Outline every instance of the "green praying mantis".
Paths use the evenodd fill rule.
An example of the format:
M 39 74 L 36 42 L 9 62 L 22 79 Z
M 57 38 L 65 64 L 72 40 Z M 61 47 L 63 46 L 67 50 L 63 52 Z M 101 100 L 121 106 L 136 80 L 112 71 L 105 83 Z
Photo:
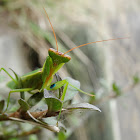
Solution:
M 36 70 L 26 74 L 26 75 L 21 76 L 19 80 L 15 79 L 10 75 L 8 71 L 3 68 L 0 69 L 0 73 L 2 70 L 13 80 L 9 82 L 8 82 L 7 86 L 11 89 L 8 96 L 6 112 L 7 110 L 9 105 L 10 97 L 11 93 L 18 92 L 22 93 L 21 94 L 21 98 L 24 99 L 23 93 L 25 92 L 29 92 L 29 93 L 35 90 L 37 90 L 40 92 L 44 92 L 44 89 L 50 90 L 50 91 L 59 89 L 64 86 L 64 87 L 61 98 L 59 99 L 62 101 L 62 105 L 63 107 L 63 102 L 65 97 L 68 86 L 69 85 L 71 86 L 80 92 L 86 94 L 90 96 L 95 96 L 93 95 L 83 91 L 82 90 L 77 88 L 73 85 L 70 84 L 67 80 L 63 80 L 52 83 L 53 77 L 63 65 L 71 60 L 71 58 L 67 53 L 77 48 L 90 44 L 107 41 L 112 40 L 124 39 L 125 38 L 121 38 L 111 39 L 99 41 L 87 43 L 73 48 L 64 53 L 58 51 L 58 46 L 55 32 L 53 28 L 52 24 L 46 11 L 45 8 L 43 8 L 45 12 L 47 18 L 49 22 L 52 29 L 53 33 L 56 43 L 57 50 L 50 48 L 48 51 L 49 56 L 47 56 L 47 57 L 42 68 Z M 62 106 L 60 112 L 59 116 L 60 116 L 62 108 Z

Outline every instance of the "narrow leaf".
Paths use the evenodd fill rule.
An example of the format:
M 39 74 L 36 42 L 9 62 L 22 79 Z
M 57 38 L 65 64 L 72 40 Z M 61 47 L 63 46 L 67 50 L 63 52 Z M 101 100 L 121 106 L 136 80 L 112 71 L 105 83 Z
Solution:
M 67 108 L 67 110 L 71 110 L 80 109 L 87 109 L 95 111 L 97 111 L 101 112 L 101 110 L 97 107 L 91 104 L 87 103 L 77 103 L 79 104 L 74 104 Z
M 66 136 L 64 132 L 60 131 L 58 135 L 58 140 L 66 140 Z
M 29 106 L 27 102 L 25 100 L 21 99 L 19 99 L 18 102 L 20 105 L 22 110 L 25 111 L 29 110 Z
M 27 102 L 31 107 L 35 106 L 40 100 L 41 102 L 41 98 L 42 99 L 44 95 L 43 92 L 38 92 L 36 93 L 29 98 Z
M 44 93 L 45 101 L 48 106 L 48 112 L 55 112 L 60 110 L 62 105 L 62 102 L 57 98 L 52 95 L 50 95 L 48 91 L 45 89 L 44 88 Z
M 60 110 L 62 105 L 62 102 L 58 99 L 54 97 L 48 97 L 50 98 L 45 98 L 46 103 L 48 106 L 48 112 L 55 112 Z

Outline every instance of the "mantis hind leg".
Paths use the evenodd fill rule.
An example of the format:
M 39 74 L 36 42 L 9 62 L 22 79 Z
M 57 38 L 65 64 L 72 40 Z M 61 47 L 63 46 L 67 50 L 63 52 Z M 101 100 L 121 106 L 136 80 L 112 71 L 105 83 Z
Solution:
M 10 98 L 11 93 L 18 92 L 25 92 L 32 91 L 34 89 L 32 88 L 24 88 L 22 89 L 14 89 L 10 91 L 8 97 L 7 102 L 7 106 L 5 111 L 3 112 L 6 112 L 9 106 Z
M 3 68 L 2 69 L 1 67 L 0 72 L 3 70 L 16 84 L 18 82 L 10 75 L 8 71 Z

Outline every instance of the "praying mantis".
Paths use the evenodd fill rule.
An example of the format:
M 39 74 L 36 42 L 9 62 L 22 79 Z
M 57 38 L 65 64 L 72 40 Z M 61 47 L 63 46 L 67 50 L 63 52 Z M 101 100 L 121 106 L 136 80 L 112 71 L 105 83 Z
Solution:
M 0 72 L 3 71 L 13 80 L 9 82 L 8 82 L 7 86 L 11 89 L 8 96 L 6 112 L 7 110 L 9 105 L 10 97 L 11 93 L 18 92 L 22 93 L 21 94 L 21 98 L 24 99 L 23 93 L 25 92 L 29 92 L 29 93 L 35 90 L 39 90 L 38 94 L 45 91 L 43 90 L 46 89 L 50 91 L 59 89 L 64 86 L 64 87 L 61 98 L 59 99 L 62 101 L 62 105 L 63 107 L 63 104 L 68 86 L 69 85 L 71 86 L 80 92 L 86 94 L 90 96 L 95 96 L 93 95 L 76 88 L 75 86 L 70 84 L 67 80 L 63 80 L 52 83 L 53 77 L 63 65 L 71 60 L 71 58 L 67 53 L 77 48 L 91 44 L 101 42 L 113 40 L 123 39 L 125 38 L 120 38 L 104 40 L 87 43 L 73 48 L 64 53 L 58 51 L 58 45 L 56 35 L 51 22 L 45 8 L 43 8 L 45 12 L 47 18 L 49 22 L 52 29 L 56 44 L 57 49 L 56 50 L 52 48 L 49 49 L 48 52 L 49 55 L 47 57 L 42 68 L 36 70 L 26 74 L 27 75 L 24 75 L 19 78 L 14 79 L 9 73 L 6 69 L 2 68 L 1 67 Z M 61 113 L 61 109 L 60 112 L 59 117 Z M 62 107 L 60 108 L 62 109 Z

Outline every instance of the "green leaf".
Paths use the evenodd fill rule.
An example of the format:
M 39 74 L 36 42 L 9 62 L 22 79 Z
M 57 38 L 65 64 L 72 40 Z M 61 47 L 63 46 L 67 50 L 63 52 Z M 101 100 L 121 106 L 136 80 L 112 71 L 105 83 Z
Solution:
M 46 103 L 48 106 L 48 111 L 51 112 L 55 112 L 60 110 L 62 105 L 62 102 L 58 99 L 54 97 L 47 97 L 49 98 L 45 98 Z
M 114 82 L 112 85 L 112 88 L 114 92 L 115 92 L 117 96 L 121 95 L 121 90 L 119 86 L 116 86 L 118 85 Z
M 67 101 L 72 99 L 78 92 L 77 90 L 69 85 L 68 86 L 67 90 L 64 101 Z M 73 85 L 77 88 L 80 89 L 80 82 L 69 77 L 64 78 L 72 85 Z
M 40 102 L 44 95 L 43 92 L 38 92 L 36 93 L 29 98 L 27 102 L 31 107 L 35 106 L 38 102 Z
M 29 108 L 30 108 L 28 104 L 25 100 L 21 99 L 19 99 L 18 102 L 19 103 L 22 110 L 25 111 L 29 110 Z
M 45 101 L 48 106 L 48 112 L 55 112 L 60 110 L 61 109 L 62 103 L 63 102 L 59 101 L 61 100 L 49 94 L 47 90 L 45 89 L 44 88 L 44 93 Z
M 1 100 L 0 103 L 0 113 L 2 113 L 4 108 L 5 101 L 3 100 Z
M 66 140 L 66 136 L 64 132 L 60 131 L 58 135 L 58 140 Z
M 29 140 L 38 140 L 37 135 L 33 134 L 29 136 Z
M 67 110 L 71 110 L 80 109 L 87 109 L 95 111 L 97 111 L 101 112 L 101 110 L 97 107 L 91 104 L 87 103 L 77 103 L 79 104 L 74 104 L 67 108 Z
M 134 84 L 138 84 L 140 82 L 140 78 L 136 75 L 135 76 L 134 74 L 133 79 Z

